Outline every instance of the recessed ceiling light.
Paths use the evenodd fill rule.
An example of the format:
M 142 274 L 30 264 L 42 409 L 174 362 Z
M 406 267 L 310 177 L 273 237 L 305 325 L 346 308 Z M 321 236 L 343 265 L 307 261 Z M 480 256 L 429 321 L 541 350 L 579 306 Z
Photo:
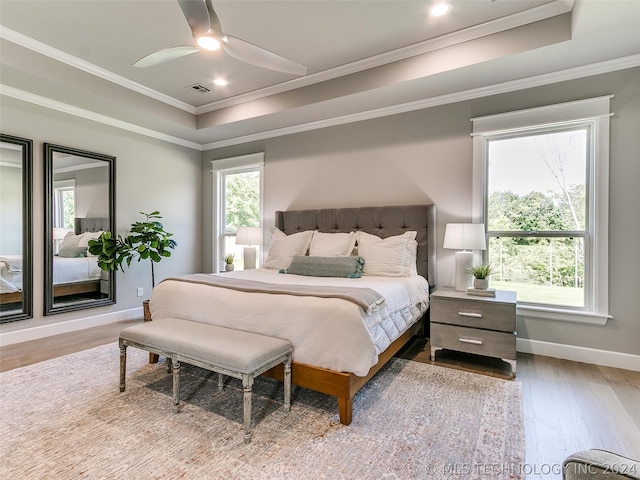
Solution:
M 429 14 L 432 16 L 437 17 L 445 15 L 451 10 L 451 6 L 447 3 L 443 2 L 435 4 L 429 11 Z
M 229 82 L 227 80 L 219 78 L 215 79 L 214 79 L 213 83 L 217 86 L 227 86 Z

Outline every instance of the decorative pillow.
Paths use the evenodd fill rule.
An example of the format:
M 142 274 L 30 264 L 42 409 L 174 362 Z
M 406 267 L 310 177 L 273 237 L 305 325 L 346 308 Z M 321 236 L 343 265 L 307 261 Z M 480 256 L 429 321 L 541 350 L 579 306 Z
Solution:
M 281 269 L 280 273 L 303 275 L 308 276 L 327 277 L 360 278 L 362 274 L 362 268 L 365 262 L 361 257 L 349 256 L 335 256 L 331 257 L 311 256 L 295 256 L 290 266 L 286 269 Z
M 77 246 L 81 246 L 88 247 L 88 241 L 93 239 L 97 239 L 103 232 L 102 231 L 99 231 L 95 232 L 86 232 L 82 235 L 80 240 Z
M 78 246 L 81 239 L 82 239 L 83 235 L 84 234 L 75 235 L 72 231 L 68 233 L 67 233 L 64 238 L 61 244 L 60 248 L 62 248 L 66 246 Z
M 363 270 L 363 275 L 388 276 L 409 276 L 415 274 L 416 270 L 416 261 L 417 243 L 415 239 L 417 231 L 408 231 L 401 235 L 394 236 L 383 239 L 365 232 L 357 231 L 358 250 L 358 254 L 365 259 L 365 264 Z
M 287 269 L 290 265 L 294 257 L 298 255 L 306 255 L 314 232 L 310 230 L 287 235 L 277 228 L 274 228 L 271 239 L 271 243 L 267 257 L 263 264 L 263 268 L 278 269 Z
M 63 247 L 59 250 L 58 255 L 59 257 L 72 258 L 76 258 L 85 257 L 87 252 L 87 247 L 73 246 L 68 245 Z
M 326 257 L 341 256 L 350 256 L 356 242 L 356 237 L 355 232 L 345 233 L 326 233 L 315 231 L 314 232 L 310 246 L 309 255 L 312 256 L 322 256 Z

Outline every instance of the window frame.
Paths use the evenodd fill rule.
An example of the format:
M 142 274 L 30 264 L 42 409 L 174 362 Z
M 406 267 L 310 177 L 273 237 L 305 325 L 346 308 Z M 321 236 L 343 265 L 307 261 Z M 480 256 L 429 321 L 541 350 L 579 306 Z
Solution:
M 221 259 L 225 254 L 225 238 L 236 235 L 225 231 L 225 194 L 224 179 L 228 175 L 253 171 L 258 171 L 260 176 L 259 209 L 259 215 L 262 223 L 263 216 L 264 176 L 264 152 L 211 161 L 213 181 L 212 210 L 212 245 L 212 260 L 211 271 L 216 273 L 221 271 Z M 262 256 L 262 244 L 258 250 Z
M 570 127 L 589 125 L 591 136 L 589 146 L 586 196 L 587 208 L 585 222 L 586 234 L 584 238 L 585 260 L 585 307 L 578 307 L 518 303 L 517 314 L 523 317 L 604 325 L 611 316 L 609 312 L 608 289 L 608 209 L 609 187 L 609 140 L 610 96 L 589 99 L 481 117 L 472 118 L 473 128 L 473 200 L 472 215 L 475 222 L 485 223 L 488 199 L 487 166 L 488 141 L 497 138 L 503 138 L 545 131 L 561 130 Z

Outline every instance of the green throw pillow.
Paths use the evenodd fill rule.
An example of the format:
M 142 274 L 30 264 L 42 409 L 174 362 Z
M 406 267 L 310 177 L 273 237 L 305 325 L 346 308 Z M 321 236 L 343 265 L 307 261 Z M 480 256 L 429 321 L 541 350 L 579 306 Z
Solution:
M 286 269 L 281 269 L 279 273 L 295 274 L 299 275 L 325 277 L 360 278 L 362 274 L 362 268 L 364 264 L 364 258 L 356 256 L 325 257 L 317 256 L 295 256 L 290 266 Z
M 58 253 L 58 257 L 72 258 L 76 258 L 85 257 L 87 253 L 87 247 L 75 246 L 63 246 Z

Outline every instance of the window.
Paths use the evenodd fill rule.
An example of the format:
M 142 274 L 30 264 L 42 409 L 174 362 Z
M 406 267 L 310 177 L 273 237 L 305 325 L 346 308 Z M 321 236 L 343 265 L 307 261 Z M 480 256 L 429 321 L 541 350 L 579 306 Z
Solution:
M 495 288 L 517 291 L 520 315 L 604 324 L 608 316 L 608 269 L 607 246 L 609 97 L 600 98 L 474 119 L 474 217 L 486 224 L 488 245 L 484 260 L 492 264 L 496 272 L 490 281 Z
M 61 181 L 56 181 L 54 185 L 54 219 L 53 223 L 54 227 L 73 229 L 75 220 L 75 180 L 63 180 Z
M 244 269 L 243 246 L 236 246 L 235 240 L 238 227 L 242 226 L 257 227 L 261 226 L 262 212 L 262 193 L 263 153 L 212 161 L 214 180 L 214 236 L 215 242 L 214 249 L 214 271 L 220 270 L 222 265 L 222 258 L 230 254 L 234 255 L 234 265 L 236 269 Z M 260 246 L 258 246 L 258 256 L 260 253 Z

